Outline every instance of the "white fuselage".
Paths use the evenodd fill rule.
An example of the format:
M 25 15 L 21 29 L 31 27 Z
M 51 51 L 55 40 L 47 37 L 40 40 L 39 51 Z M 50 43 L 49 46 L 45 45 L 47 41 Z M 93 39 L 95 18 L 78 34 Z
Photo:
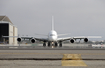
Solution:
M 53 42 L 56 41 L 57 41 L 57 32 L 53 30 L 51 30 L 48 34 L 48 40 Z

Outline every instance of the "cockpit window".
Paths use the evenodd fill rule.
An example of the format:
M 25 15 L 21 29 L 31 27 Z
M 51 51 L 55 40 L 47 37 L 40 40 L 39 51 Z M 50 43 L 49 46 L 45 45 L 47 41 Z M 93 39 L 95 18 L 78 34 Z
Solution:
M 50 34 L 50 36 L 55 36 L 55 34 Z

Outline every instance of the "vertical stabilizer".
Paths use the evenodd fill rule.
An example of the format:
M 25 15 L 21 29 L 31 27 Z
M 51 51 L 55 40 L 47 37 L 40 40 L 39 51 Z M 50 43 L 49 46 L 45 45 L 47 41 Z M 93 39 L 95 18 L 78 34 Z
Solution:
M 52 15 L 52 30 L 54 30 L 54 17 Z

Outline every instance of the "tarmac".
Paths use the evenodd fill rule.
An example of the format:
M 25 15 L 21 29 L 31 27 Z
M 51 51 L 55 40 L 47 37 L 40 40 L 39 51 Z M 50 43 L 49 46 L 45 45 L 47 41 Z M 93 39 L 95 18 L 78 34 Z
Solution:
M 41 67 L 46 68 L 66 68 L 64 67 L 69 68 L 69 67 L 76 68 L 74 67 L 81 68 L 85 68 L 83 67 L 92 68 L 105 68 L 105 49 L 103 48 L 86 48 L 88 47 L 84 48 L 80 47 L 81 48 L 73 48 L 75 49 L 68 47 L 70 46 L 65 46 L 61 48 L 60 47 L 54 48 L 49 47 L 35 46 L 35 48 L 30 47 L 30 49 L 26 48 L 28 47 L 24 48 L 25 47 L 17 48 L 16 45 L 14 49 L 13 45 L 11 49 L 11 47 L 7 48 L 7 47 L 2 48 L 1 46 L 0 51 L 0 68 L 43 68 Z

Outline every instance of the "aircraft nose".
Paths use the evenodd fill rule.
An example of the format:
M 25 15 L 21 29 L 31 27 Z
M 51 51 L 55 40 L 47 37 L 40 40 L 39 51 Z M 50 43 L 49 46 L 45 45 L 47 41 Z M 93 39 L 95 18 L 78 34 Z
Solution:
M 56 39 L 56 37 L 52 37 L 52 41 L 55 41 Z
M 55 41 L 57 39 L 55 37 L 51 37 L 50 40 L 51 41 Z

